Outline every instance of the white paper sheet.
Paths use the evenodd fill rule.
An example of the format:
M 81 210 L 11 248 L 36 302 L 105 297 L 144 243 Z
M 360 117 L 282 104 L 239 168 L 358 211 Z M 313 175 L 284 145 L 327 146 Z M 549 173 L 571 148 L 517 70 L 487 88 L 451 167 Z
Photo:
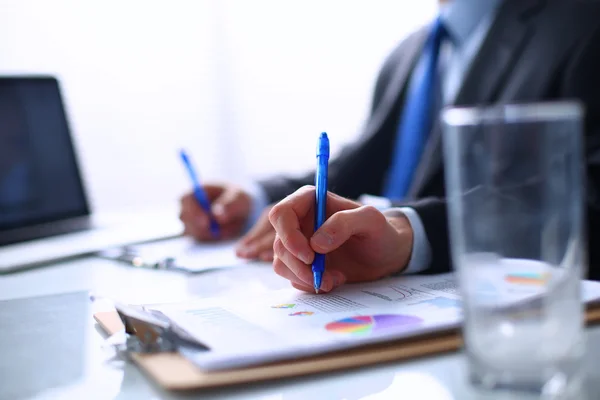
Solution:
M 311 355 L 383 341 L 408 337 L 459 326 L 462 319 L 461 302 L 453 274 L 430 276 L 405 276 L 361 284 L 347 285 L 329 294 L 310 294 L 291 289 L 272 292 L 256 298 L 217 298 L 153 307 L 161 312 L 211 350 L 206 352 L 184 354 L 201 369 L 210 370 L 240 367 L 272 361 Z M 587 282 L 583 284 L 582 297 L 587 302 L 600 299 L 600 282 Z

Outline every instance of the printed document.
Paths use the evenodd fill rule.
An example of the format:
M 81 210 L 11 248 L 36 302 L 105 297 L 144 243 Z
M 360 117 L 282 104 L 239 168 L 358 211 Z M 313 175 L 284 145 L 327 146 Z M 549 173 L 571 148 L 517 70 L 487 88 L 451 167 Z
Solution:
M 457 328 L 462 320 L 461 300 L 453 274 L 428 276 L 407 276 L 385 279 L 369 283 L 346 285 L 328 294 L 311 294 L 292 289 L 276 291 L 254 298 L 217 298 L 153 307 L 166 315 L 173 322 L 211 350 L 202 352 L 183 353 L 200 368 L 206 370 L 233 368 L 318 354 L 366 344 L 405 338 L 434 331 Z M 600 299 L 600 282 L 582 282 L 584 301 Z

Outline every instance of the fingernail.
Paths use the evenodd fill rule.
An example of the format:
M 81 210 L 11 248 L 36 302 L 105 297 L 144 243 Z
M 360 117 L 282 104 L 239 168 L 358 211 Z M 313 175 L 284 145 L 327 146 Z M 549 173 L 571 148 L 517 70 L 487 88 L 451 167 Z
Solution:
M 225 213 L 225 209 L 223 205 L 221 204 L 215 204 L 212 208 L 212 212 L 217 216 L 223 216 Z
M 321 247 L 326 248 L 330 247 L 333 243 L 333 237 L 328 234 L 325 232 L 320 231 L 315 234 L 313 238 L 314 244 L 315 244 Z
M 300 252 L 299 255 L 300 260 L 304 262 L 305 264 L 309 264 L 311 256 L 312 255 L 308 252 Z

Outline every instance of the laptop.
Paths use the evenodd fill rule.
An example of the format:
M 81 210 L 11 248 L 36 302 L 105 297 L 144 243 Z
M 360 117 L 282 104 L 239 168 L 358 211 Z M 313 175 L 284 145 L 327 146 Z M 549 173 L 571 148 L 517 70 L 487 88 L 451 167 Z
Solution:
M 149 222 L 147 216 L 137 218 L 103 218 L 92 215 L 77 158 L 59 83 L 54 76 L 11 76 L 0 78 L 0 273 L 10 272 L 95 252 L 110 247 L 180 235 L 181 228 L 175 214 L 155 217 Z

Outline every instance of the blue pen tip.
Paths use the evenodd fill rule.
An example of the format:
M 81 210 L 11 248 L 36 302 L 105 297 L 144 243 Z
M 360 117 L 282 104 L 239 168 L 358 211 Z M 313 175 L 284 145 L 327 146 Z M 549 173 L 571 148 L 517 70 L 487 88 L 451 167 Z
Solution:
M 321 282 L 322 278 L 321 274 L 314 274 L 314 288 L 317 293 L 319 292 L 321 286 Z

